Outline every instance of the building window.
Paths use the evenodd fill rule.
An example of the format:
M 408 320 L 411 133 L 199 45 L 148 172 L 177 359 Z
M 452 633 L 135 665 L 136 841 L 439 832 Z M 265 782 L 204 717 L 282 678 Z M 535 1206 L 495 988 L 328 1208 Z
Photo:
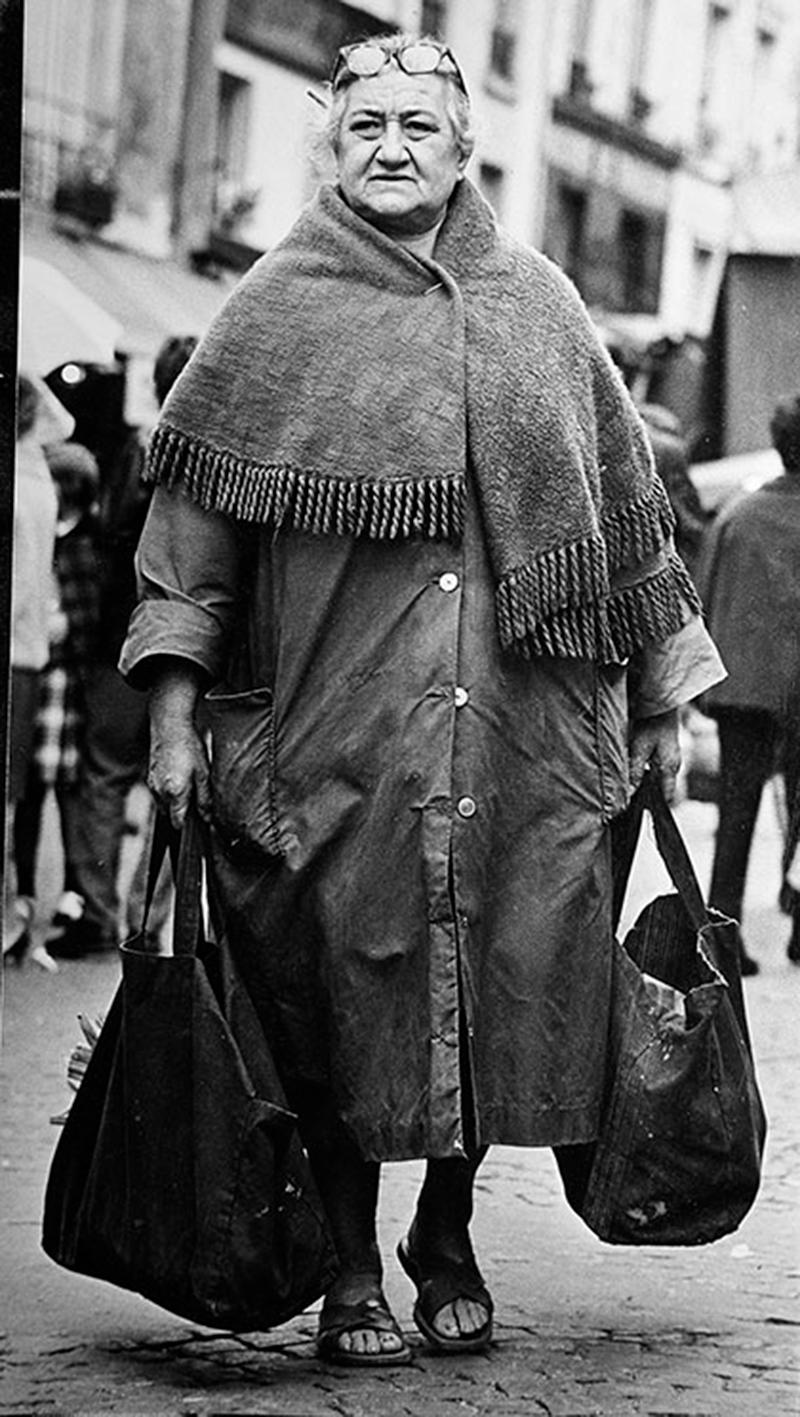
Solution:
M 568 81 L 568 90 L 570 97 L 579 102 L 590 102 L 593 86 L 591 81 L 589 59 L 591 32 L 594 7 L 594 0 L 577 0 L 575 8 L 571 40 L 572 53 Z
M 756 32 L 756 39 L 752 85 L 751 124 L 749 136 L 749 153 L 751 165 L 755 168 L 762 166 L 768 157 L 772 157 L 781 150 L 773 124 L 775 108 L 774 97 L 776 92 L 775 59 L 777 51 L 776 35 L 774 31 L 765 27 L 759 27 Z
M 505 193 L 505 173 L 501 167 L 487 162 L 481 162 L 479 169 L 479 186 L 483 195 L 492 207 L 497 217 L 502 219 Z
M 447 7 L 446 0 L 423 0 L 421 11 L 420 28 L 420 33 L 441 40 L 445 37 L 447 14 Z
M 246 191 L 245 185 L 251 116 L 251 84 L 233 74 L 222 72 L 219 76 L 219 94 L 217 144 L 217 168 L 215 202 L 215 218 L 218 225 L 232 230 L 248 216 L 254 195 Z
M 645 121 L 649 114 L 651 107 L 647 94 L 647 86 L 654 4 L 652 0 L 638 0 L 635 9 L 631 53 L 629 99 L 629 117 L 633 123 L 639 124 Z
M 647 222 L 639 212 L 624 211 L 620 219 L 619 230 L 620 258 L 620 274 L 622 281 L 622 301 L 624 310 L 640 310 L 644 308 L 647 298 Z
M 726 53 L 728 38 L 730 13 L 726 4 L 710 3 L 707 9 L 707 19 L 699 104 L 698 144 L 702 152 L 712 152 L 721 137 L 718 111 L 724 85 Z
M 558 198 L 559 208 L 559 220 L 562 236 L 562 250 L 561 263 L 564 270 L 580 288 L 584 272 L 585 242 L 587 211 L 587 192 L 563 183 L 559 188 Z
M 490 52 L 490 71 L 492 75 L 507 82 L 513 82 L 515 78 L 518 30 L 518 8 L 516 0 L 496 0 L 494 22 L 491 35 Z

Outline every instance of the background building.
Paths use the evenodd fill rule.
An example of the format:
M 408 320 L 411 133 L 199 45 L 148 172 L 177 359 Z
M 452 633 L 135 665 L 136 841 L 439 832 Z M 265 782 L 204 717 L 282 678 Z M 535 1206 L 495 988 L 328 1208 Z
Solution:
M 24 190 L 30 228 L 44 221 L 112 246 L 181 262 L 209 275 L 241 270 L 283 235 L 324 173 L 325 82 L 331 57 L 341 43 L 391 26 L 437 35 L 453 45 L 464 67 L 476 114 L 478 142 L 470 173 L 510 230 L 551 254 L 575 280 L 637 393 L 658 397 L 681 413 L 694 446 L 706 454 L 763 445 L 777 361 L 789 386 L 800 384 L 800 340 L 782 327 L 779 355 L 766 363 L 744 417 L 733 417 L 740 393 L 724 372 L 726 330 L 720 328 L 720 301 L 731 300 L 730 257 L 743 240 L 752 258 L 753 234 L 742 236 L 743 193 L 768 178 L 773 227 L 800 166 L 800 0 L 358 0 L 28 0 L 26 8 Z M 781 300 L 800 304 L 797 261 L 784 267 Z M 769 341 L 770 331 L 754 318 L 736 338 Z M 800 250 L 800 232 L 782 237 L 783 260 Z

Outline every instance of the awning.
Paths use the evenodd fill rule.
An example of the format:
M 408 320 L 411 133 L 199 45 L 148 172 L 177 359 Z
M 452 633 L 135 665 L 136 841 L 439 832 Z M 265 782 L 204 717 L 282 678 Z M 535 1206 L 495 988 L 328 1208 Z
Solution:
M 202 335 L 238 278 L 229 274 L 215 280 L 196 275 L 173 260 L 161 260 L 118 248 L 91 237 L 72 239 L 58 233 L 40 217 L 32 216 L 24 225 L 22 248 L 24 255 L 39 259 L 63 274 L 120 327 L 118 351 L 126 355 L 152 358 L 165 338 L 172 335 Z M 79 360 L 80 355 L 67 356 Z
M 54 265 L 25 253 L 21 264 L 19 368 L 29 375 L 45 376 L 68 361 L 101 364 L 111 364 L 122 339 L 122 326 Z

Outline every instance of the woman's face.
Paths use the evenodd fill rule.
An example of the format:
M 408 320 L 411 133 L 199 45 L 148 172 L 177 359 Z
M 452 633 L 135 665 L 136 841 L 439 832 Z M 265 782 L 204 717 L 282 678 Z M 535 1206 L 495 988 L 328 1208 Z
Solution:
M 391 236 L 400 238 L 428 232 L 443 217 L 449 199 L 467 161 L 461 156 L 448 110 L 446 80 L 437 74 L 408 75 L 392 65 L 373 78 L 355 80 L 347 90 L 337 152 L 338 179 L 345 201 L 362 217 Z

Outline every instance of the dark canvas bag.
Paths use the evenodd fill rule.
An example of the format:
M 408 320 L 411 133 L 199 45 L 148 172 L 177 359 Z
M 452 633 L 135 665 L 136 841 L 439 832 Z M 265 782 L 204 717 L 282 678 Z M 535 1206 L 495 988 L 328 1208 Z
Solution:
M 615 921 L 619 918 L 645 806 L 652 816 L 658 849 L 678 893 L 660 896 L 645 907 L 623 942 L 614 941 L 613 986 L 608 1084 L 598 1141 L 591 1145 L 555 1149 L 569 1203 L 600 1238 L 610 1243 L 680 1245 L 705 1244 L 735 1230 L 753 1203 L 759 1186 L 766 1121 L 755 1078 L 741 985 L 736 924 L 705 905 L 685 844 L 659 786 L 648 776 L 626 813 L 614 827 Z
M 46 1254 L 64 1267 L 135 1291 L 180 1316 L 214 1327 L 243 1331 L 271 1328 L 299 1312 L 326 1290 L 337 1271 L 335 1254 L 313 1178 L 260 1025 L 231 960 L 209 882 L 216 943 L 204 936 L 201 906 L 202 828 L 192 817 L 182 832 L 176 883 L 174 955 L 158 955 L 144 950 L 144 929 L 122 948 L 122 980 L 57 1144 L 46 1188 L 42 1241 Z M 160 839 L 151 862 L 150 887 L 164 854 Z

